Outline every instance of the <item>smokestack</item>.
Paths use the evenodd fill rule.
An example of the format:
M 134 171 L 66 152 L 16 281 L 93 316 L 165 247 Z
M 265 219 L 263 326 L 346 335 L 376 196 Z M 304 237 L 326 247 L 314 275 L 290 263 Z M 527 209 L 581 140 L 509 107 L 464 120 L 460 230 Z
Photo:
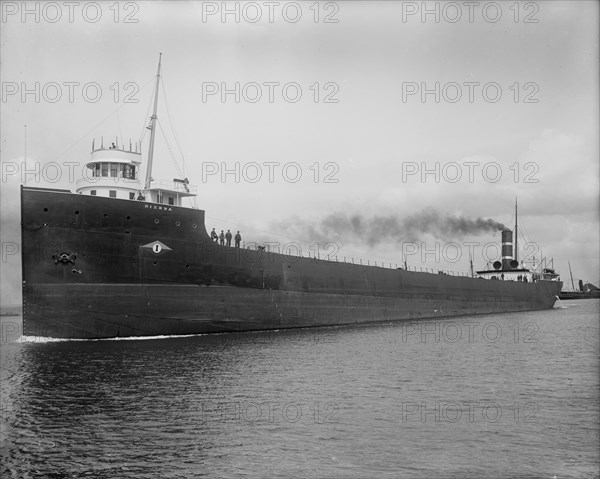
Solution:
M 502 238 L 502 269 L 507 270 L 511 269 L 511 263 L 513 260 L 513 235 L 511 230 L 506 229 L 501 232 Z

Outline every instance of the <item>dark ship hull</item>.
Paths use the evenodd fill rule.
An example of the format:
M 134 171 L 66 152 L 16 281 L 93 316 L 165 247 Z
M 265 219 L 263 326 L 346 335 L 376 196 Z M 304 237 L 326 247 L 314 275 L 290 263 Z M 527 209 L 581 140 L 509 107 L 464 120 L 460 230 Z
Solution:
M 558 296 L 560 300 L 564 300 L 587 299 L 595 299 L 600 298 L 600 291 L 590 291 L 586 292 L 580 291 L 561 291 Z
M 220 246 L 211 241 L 206 231 L 203 211 L 137 201 L 72 194 L 68 191 L 23 187 L 22 193 L 23 335 L 63 338 L 99 338 L 207 333 L 309 327 L 547 309 L 552 307 L 562 286 L 560 281 L 539 281 L 535 283 L 500 281 L 424 273 L 291 256 L 263 251 Z

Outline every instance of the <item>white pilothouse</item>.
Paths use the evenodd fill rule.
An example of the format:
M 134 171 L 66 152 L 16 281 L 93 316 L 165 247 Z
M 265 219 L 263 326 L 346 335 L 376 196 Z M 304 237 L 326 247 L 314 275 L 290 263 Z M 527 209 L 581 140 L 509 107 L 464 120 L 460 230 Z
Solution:
M 197 188 L 190 185 L 187 179 L 159 180 L 152 179 L 152 166 L 153 162 L 161 62 L 159 57 L 158 71 L 156 77 L 156 84 L 153 113 L 148 128 L 151 132 L 145 180 L 143 184 L 140 177 L 141 155 L 141 142 L 133 144 L 130 140 L 128 147 L 119 143 L 118 138 L 105 147 L 103 137 L 97 149 L 93 140 L 90 160 L 87 164 L 88 174 L 76 182 L 76 192 L 80 194 L 141 201 L 174 206 L 182 206 L 183 198 L 197 196 Z

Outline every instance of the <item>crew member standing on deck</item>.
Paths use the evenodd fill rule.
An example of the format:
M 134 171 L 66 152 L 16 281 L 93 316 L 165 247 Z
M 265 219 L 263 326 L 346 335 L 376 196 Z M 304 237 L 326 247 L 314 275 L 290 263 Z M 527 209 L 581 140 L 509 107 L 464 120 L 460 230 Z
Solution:
M 232 235 L 229 229 L 225 235 L 226 240 L 226 244 L 227 246 L 231 246 Z
M 222 229 L 221 232 L 219 236 L 220 241 L 220 245 L 224 245 L 225 241 L 225 235 Z
M 242 238 L 241 237 L 239 230 L 238 230 L 234 238 L 235 240 L 235 247 L 238 248 L 240 247 L 240 243 Z
M 218 238 L 218 236 L 215 230 L 215 228 L 213 228 L 211 232 L 211 240 L 217 242 Z

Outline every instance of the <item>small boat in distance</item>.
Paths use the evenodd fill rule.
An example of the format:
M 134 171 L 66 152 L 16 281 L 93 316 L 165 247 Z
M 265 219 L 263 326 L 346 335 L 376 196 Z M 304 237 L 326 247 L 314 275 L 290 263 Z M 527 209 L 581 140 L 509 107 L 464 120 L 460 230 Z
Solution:
M 584 284 L 583 280 L 579 280 L 578 285 L 579 290 L 576 290 L 571 269 L 570 262 L 568 262 L 571 281 L 572 290 L 568 291 L 564 291 L 564 290 L 559 293 L 559 299 L 563 300 L 564 299 L 572 300 L 573 299 L 585 299 L 600 298 L 600 289 L 596 286 L 590 283 L 586 283 Z

